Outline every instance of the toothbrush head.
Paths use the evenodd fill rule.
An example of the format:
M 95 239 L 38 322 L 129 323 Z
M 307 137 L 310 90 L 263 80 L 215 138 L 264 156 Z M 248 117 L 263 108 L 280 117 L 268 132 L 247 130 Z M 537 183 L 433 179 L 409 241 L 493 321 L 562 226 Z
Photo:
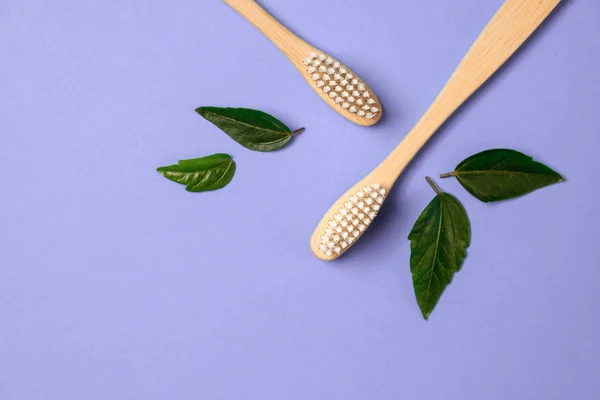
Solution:
M 313 51 L 305 59 L 303 65 L 305 69 L 305 79 L 314 86 L 316 91 L 338 112 L 355 123 L 365 126 L 369 126 L 378 122 L 382 114 L 382 106 L 378 99 L 370 88 L 346 66 L 326 54 Z
M 375 182 L 368 185 L 357 185 L 338 200 L 327 213 L 313 234 L 311 241 L 311 247 L 314 254 L 319 258 L 327 261 L 336 259 L 346 252 L 362 235 L 371 224 L 377 215 L 387 195 L 387 190 L 380 184 Z

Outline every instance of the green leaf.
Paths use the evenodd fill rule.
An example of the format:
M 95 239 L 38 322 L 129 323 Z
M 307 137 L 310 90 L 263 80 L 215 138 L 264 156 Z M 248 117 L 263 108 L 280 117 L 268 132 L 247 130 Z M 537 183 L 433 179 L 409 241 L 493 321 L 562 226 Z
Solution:
M 226 154 L 215 154 L 207 157 L 185 160 L 180 160 L 178 164 L 158 168 L 157 171 L 165 177 L 178 183 L 186 185 L 186 190 L 192 192 L 201 192 L 219 189 L 227 185 L 232 179 L 235 173 L 236 165 L 230 156 Z
M 411 252 L 410 265 L 417 302 L 425 319 L 429 317 L 446 287 L 451 283 L 454 273 L 459 271 L 466 256 L 466 250 L 469 246 L 471 238 L 471 228 L 468 216 L 463 206 L 454 196 L 442 192 L 428 179 L 430 183 L 438 193 L 418 218 L 408 238 L 411 242 Z
M 293 132 L 283 123 L 272 116 L 263 112 L 256 110 L 241 108 L 198 107 L 195 111 L 229 135 L 233 139 L 243 146 L 251 150 L 266 152 L 277 150 L 285 146 L 291 139 L 293 135 L 300 133 L 303 129 Z
M 442 177 L 455 176 L 464 188 L 481 201 L 486 202 L 500 201 L 524 195 L 540 188 L 564 181 L 562 176 L 544 164 L 534 161 L 532 157 L 516 151 L 507 149 L 494 149 L 481 152 L 470 157 L 461 162 L 452 173 L 442 175 Z

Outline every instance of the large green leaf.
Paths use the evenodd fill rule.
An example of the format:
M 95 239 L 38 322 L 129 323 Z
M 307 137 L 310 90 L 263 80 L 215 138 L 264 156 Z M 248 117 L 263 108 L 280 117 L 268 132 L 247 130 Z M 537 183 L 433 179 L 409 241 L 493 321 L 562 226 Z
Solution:
M 230 156 L 226 154 L 216 154 L 206 157 L 187 160 L 180 160 L 178 164 L 158 168 L 157 171 L 165 177 L 178 183 L 186 185 L 186 190 L 192 192 L 198 192 L 209 191 L 219 189 L 227 185 L 232 179 L 235 173 L 236 165 Z
M 291 139 L 294 134 L 299 133 L 303 129 L 293 132 L 285 125 L 280 121 L 272 116 L 263 112 L 256 110 L 241 108 L 232 108 L 200 107 L 195 110 L 203 117 L 218 127 L 226 133 L 233 139 L 243 146 L 251 150 L 266 152 L 279 149 L 286 145 Z
M 444 290 L 451 283 L 454 273 L 459 271 L 466 256 L 466 249 L 470 246 L 471 234 L 470 221 L 464 208 L 458 200 L 450 194 L 442 193 L 435 187 L 438 193 L 418 218 L 408 238 L 411 242 L 411 253 L 410 264 L 416 298 L 424 318 L 428 319 Z
M 534 161 L 532 157 L 516 151 L 507 149 L 494 149 L 481 152 L 470 157 L 461 162 L 452 173 L 443 175 L 444 177 L 455 176 L 466 190 L 480 200 L 486 202 L 499 201 L 521 196 L 546 186 L 565 181 L 562 176 L 544 164 Z

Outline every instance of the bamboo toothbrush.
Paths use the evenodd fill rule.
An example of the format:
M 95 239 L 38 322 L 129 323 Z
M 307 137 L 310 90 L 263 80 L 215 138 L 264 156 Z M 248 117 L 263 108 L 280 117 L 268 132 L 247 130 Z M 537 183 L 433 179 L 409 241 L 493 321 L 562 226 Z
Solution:
M 268 38 L 286 55 L 317 94 L 337 112 L 351 121 L 362 126 L 369 126 L 378 122 L 382 114 L 382 108 L 381 103 L 367 84 L 345 65 L 324 52 L 303 41 L 282 25 L 262 8 L 253 0 L 222 0 L 239 13 L 261 31 Z
M 482 84 L 488 80 L 537 28 L 560 2 L 560 0 L 506 0 L 499 10 L 480 35 L 434 102 L 416 125 L 391 154 L 376 168 L 335 202 L 318 225 L 311 238 L 311 249 L 318 258 L 325 260 L 332 260 L 337 258 L 356 242 L 375 218 L 387 194 L 407 165 L 435 132 Z

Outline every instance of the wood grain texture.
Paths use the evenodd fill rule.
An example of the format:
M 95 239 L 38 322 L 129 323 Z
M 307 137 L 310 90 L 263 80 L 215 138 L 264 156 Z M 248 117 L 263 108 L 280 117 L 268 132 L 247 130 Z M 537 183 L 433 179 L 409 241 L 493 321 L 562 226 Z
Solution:
M 381 103 L 372 90 L 367 85 L 367 89 L 371 94 L 371 96 L 377 103 L 372 105 L 380 110 L 374 118 L 368 119 L 364 117 L 360 117 L 350 111 L 342 109 L 339 105 L 319 88 L 307 72 L 304 61 L 310 53 L 324 54 L 329 57 L 336 58 L 325 52 L 309 44 L 301 39 L 280 23 L 257 3 L 253 0 L 222 0 L 231 7 L 257 28 L 281 50 L 289 59 L 309 85 L 320 97 L 338 113 L 352 122 L 362 126 L 371 126 L 378 122 L 382 116 L 383 110 Z M 358 75 L 343 63 L 350 73 L 356 76 Z
M 405 168 L 427 141 L 452 114 L 511 57 L 514 53 L 531 35 L 562 0 L 507 0 L 501 7 L 474 43 L 436 99 L 411 131 L 389 156 L 375 169 L 343 195 L 329 210 L 318 225 L 311 238 L 311 248 L 317 257 L 326 260 L 331 260 L 338 257 L 326 257 L 318 247 L 321 233 L 341 202 L 342 203 L 359 188 L 372 182 L 378 182 L 389 191 Z

